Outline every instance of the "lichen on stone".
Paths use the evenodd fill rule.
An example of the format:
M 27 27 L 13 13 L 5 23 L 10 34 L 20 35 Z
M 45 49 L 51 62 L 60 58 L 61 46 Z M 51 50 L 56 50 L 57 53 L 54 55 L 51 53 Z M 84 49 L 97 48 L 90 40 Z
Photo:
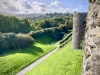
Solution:
M 100 5 L 100 0 L 96 0 L 95 3 L 96 4 Z
M 88 0 L 90 4 L 89 7 L 89 9 L 87 17 L 86 27 L 85 40 L 84 54 L 83 61 L 83 71 L 82 75 L 100 75 L 100 7 L 99 3 L 100 5 L 100 0 Z

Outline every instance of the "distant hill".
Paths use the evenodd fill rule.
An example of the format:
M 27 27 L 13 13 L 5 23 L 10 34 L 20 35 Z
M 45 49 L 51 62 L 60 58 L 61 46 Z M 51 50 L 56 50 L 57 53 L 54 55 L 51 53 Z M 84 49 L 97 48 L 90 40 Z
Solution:
M 30 14 L 14 14 L 16 17 L 21 18 L 25 18 L 25 17 L 29 18 L 33 18 L 34 16 L 34 18 L 45 14 L 39 13 L 32 13 Z
M 5 12 L 0 11 L 0 14 L 7 15 L 11 15 L 15 16 L 19 18 L 25 18 L 25 17 L 29 18 L 33 18 L 38 17 L 42 15 L 43 16 L 45 14 L 40 13 L 36 13 L 24 14 L 18 14 Z

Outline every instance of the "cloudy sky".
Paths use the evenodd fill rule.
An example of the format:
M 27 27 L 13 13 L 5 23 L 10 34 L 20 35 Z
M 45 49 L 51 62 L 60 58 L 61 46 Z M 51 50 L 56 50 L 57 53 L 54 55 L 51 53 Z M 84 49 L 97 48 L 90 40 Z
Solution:
M 87 1 L 89 0 L 0 0 L 0 13 L 10 13 L 21 14 L 36 13 L 44 13 L 53 12 L 51 13 L 56 12 L 62 13 L 67 12 L 71 12 L 75 11 L 84 12 L 88 10 L 88 2 Z

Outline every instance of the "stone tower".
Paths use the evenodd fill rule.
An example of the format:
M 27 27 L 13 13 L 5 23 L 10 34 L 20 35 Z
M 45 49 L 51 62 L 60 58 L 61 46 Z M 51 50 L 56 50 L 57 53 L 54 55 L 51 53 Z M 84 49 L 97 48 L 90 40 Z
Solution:
M 73 29 L 72 42 L 72 49 L 80 49 L 82 47 L 80 45 L 83 39 L 85 33 L 86 21 L 87 13 L 83 12 L 82 13 L 78 12 L 79 13 L 75 12 L 74 11 L 73 18 Z

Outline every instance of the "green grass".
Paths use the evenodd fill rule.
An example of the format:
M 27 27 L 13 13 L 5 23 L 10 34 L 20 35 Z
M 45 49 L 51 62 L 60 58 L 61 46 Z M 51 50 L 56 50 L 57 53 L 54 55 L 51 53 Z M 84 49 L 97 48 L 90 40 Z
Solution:
M 67 44 L 67 46 L 59 50 L 55 53 L 49 57 L 33 69 L 26 74 L 27 75 L 81 75 L 82 67 L 82 57 L 83 51 L 81 50 L 75 50 L 71 49 L 71 42 Z
M 35 40 L 35 44 L 28 48 L 24 49 L 16 50 L 12 52 L 8 53 L 4 54 L 6 55 L 1 55 L 0 58 L 0 75 L 14 75 L 22 69 L 24 68 L 35 61 L 36 60 L 40 58 L 42 56 L 49 52 L 55 48 L 57 47 L 53 45 L 51 45 L 51 42 L 55 41 L 54 40 L 47 36 L 43 37 L 40 38 Z

